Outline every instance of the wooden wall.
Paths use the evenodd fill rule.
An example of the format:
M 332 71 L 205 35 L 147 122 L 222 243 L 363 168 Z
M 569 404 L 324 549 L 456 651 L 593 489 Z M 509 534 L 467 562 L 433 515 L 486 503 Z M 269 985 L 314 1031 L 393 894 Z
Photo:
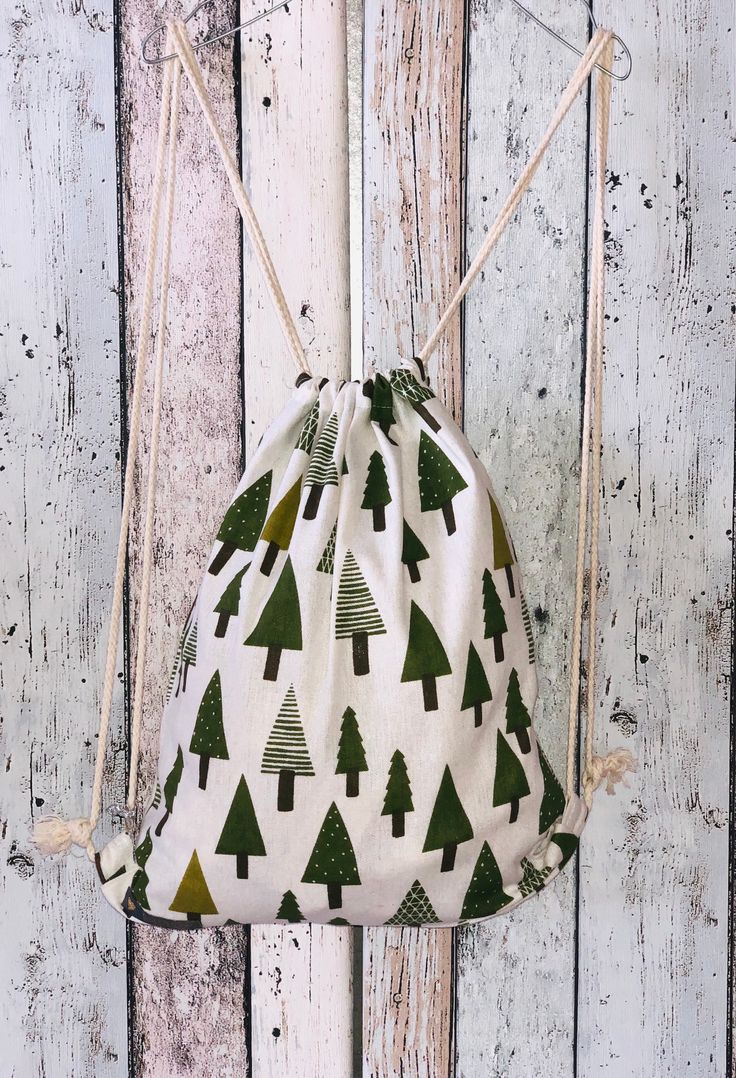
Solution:
M 234 1076 L 308 1078 L 528 1078 L 601 1074 L 617 1078 L 730 1076 L 729 788 L 733 611 L 734 271 L 733 11 L 712 0 L 595 4 L 602 23 L 609 15 L 634 54 L 634 76 L 614 86 L 607 214 L 607 340 L 598 670 L 599 746 L 625 744 L 640 758 L 640 773 L 613 799 L 600 792 L 574 867 L 532 902 L 484 925 L 441 931 L 235 926 L 189 935 L 126 927 L 100 897 L 86 858 L 42 863 L 27 840 L 33 816 L 52 810 L 86 812 L 92 773 L 148 215 L 160 72 L 139 63 L 140 41 L 161 12 L 146 1 L 11 0 L 0 13 L 0 315 L 3 572 L 0 668 L 0 1003 L 3 1077 Z M 366 0 L 363 23 L 363 244 L 363 341 L 366 362 L 385 368 L 421 347 L 547 121 L 575 61 L 504 0 Z M 556 769 L 563 767 L 572 602 L 588 237 L 589 117 L 583 96 L 560 131 L 522 206 L 432 360 L 431 375 L 490 470 L 513 530 L 534 618 L 541 688 L 536 721 Z M 209 542 L 248 452 L 289 391 L 294 373 L 209 136 L 185 84 L 180 135 L 180 165 L 141 788 L 155 769 L 157 722 L 177 631 L 203 570 Z M 350 371 L 346 22 L 354 3 L 303 0 L 201 57 L 220 120 L 237 154 L 314 370 L 332 375 Z M 126 625 L 108 766 L 109 806 L 124 783 L 126 714 L 139 574 L 140 527 L 133 523 Z M 545 17 L 581 44 L 586 33 L 583 7 L 545 0 Z M 238 0 L 217 5 L 217 26 L 237 18 Z

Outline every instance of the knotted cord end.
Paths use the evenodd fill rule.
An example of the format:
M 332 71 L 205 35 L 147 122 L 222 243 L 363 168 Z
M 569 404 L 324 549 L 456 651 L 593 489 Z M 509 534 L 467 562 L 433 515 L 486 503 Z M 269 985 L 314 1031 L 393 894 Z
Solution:
M 65 855 L 74 844 L 86 850 L 89 858 L 93 861 L 96 851 L 91 839 L 93 828 L 89 818 L 80 818 L 65 820 L 57 816 L 52 815 L 40 818 L 36 821 L 31 841 L 42 856 L 51 856 L 57 854 Z
M 612 796 L 615 792 L 615 784 L 620 782 L 629 787 L 625 777 L 626 772 L 634 772 L 638 770 L 638 763 L 632 753 L 628 749 L 621 748 L 613 750 L 604 756 L 594 756 L 583 777 L 583 786 L 586 800 L 589 806 L 594 792 L 606 779 L 606 793 Z

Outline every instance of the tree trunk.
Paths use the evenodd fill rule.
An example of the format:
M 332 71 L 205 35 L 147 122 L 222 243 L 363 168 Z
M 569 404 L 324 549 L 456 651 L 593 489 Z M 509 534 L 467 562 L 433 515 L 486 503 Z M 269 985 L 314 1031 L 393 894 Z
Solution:
M 504 649 L 502 637 L 502 633 L 498 633 L 493 636 L 494 650 L 494 656 L 497 663 L 503 662 L 504 658 Z
M 474 715 L 475 721 L 474 723 L 475 727 L 480 727 L 482 724 L 483 715 L 482 714 L 482 703 L 479 702 L 474 705 Z
M 456 529 L 456 525 L 452 500 L 451 498 L 441 507 L 445 523 L 448 536 L 453 534 Z
M 517 740 L 522 754 L 526 754 L 530 752 L 531 747 L 530 740 L 527 728 L 522 728 L 516 731 Z
M 167 809 L 164 815 L 159 822 L 155 829 L 154 834 L 158 837 L 160 836 L 165 825 L 170 815 L 170 811 L 171 810 Z
M 279 549 L 279 545 L 272 541 L 269 544 L 261 566 L 261 571 L 264 575 L 269 576 L 274 565 Z
M 356 770 L 349 770 L 346 774 L 346 797 L 355 797 L 359 795 L 359 772 Z
M 512 564 L 507 564 L 505 567 L 510 599 L 515 597 L 515 588 L 512 568 Z
M 368 636 L 366 632 L 356 632 L 352 638 L 353 664 L 355 676 L 364 675 L 370 673 L 369 663 L 368 640 Z
M 184 664 L 182 659 L 180 661 L 177 673 L 177 685 L 175 693 L 175 697 L 178 697 L 180 691 L 182 686 L 182 682 L 183 670 Z
M 457 844 L 450 844 L 443 847 L 443 853 L 441 865 L 441 871 L 444 872 L 453 870 L 455 865 L 455 860 L 457 849 Z
M 441 426 L 433 416 L 428 411 L 422 403 L 418 403 L 414 405 L 415 411 L 420 415 L 425 422 L 434 432 L 438 432 L 441 428 Z
M 513 823 L 517 820 L 518 816 L 519 808 L 519 799 L 514 799 L 511 803 L 509 823 Z
M 248 879 L 248 854 L 246 853 L 240 852 L 236 854 L 236 875 L 238 879 Z
M 424 702 L 424 708 L 425 712 L 436 711 L 438 708 L 438 703 L 436 681 L 435 677 L 427 676 L 422 679 L 422 683 Z
M 385 530 L 385 507 L 382 505 L 373 506 L 372 512 L 373 516 L 373 528 L 375 532 L 380 532 Z
M 224 542 L 209 567 L 208 572 L 213 575 L 218 575 L 221 570 L 225 566 L 236 549 L 235 545 L 229 542 Z
M 392 836 L 397 838 L 405 835 L 405 812 L 394 812 L 392 815 Z
M 294 806 L 293 796 L 294 792 L 294 787 L 295 771 L 291 769 L 282 769 L 279 773 L 277 800 L 277 807 L 278 811 L 292 811 Z
M 267 648 L 267 657 L 263 676 L 264 680 L 275 681 L 277 680 L 282 648 L 272 645 Z
M 209 755 L 204 754 L 200 756 L 199 773 L 199 789 L 206 789 L 210 759 Z
M 306 502 L 303 514 L 303 519 L 315 519 L 318 510 L 323 489 L 322 485 L 311 485 L 310 492 Z
M 214 636 L 218 638 L 223 638 L 226 634 L 229 621 L 231 614 L 223 612 L 219 614 Z
M 197 913 L 186 913 L 186 920 L 194 922 L 201 923 L 201 914 Z
M 329 909 L 337 909 L 342 907 L 342 903 L 341 884 L 337 883 L 327 883 L 328 905 Z
M 414 583 L 419 582 L 421 578 L 417 562 L 408 562 L 407 565 L 410 581 Z

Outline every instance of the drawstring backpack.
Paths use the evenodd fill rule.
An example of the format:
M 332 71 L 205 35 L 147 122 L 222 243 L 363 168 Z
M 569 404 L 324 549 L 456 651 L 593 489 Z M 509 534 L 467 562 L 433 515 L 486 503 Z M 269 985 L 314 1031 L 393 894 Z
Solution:
M 418 355 L 356 382 L 313 376 L 233 157 L 224 140 L 182 21 L 167 24 L 173 59 L 165 67 L 144 291 L 92 806 L 88 819 L 39 819 L 34 839 L 41 853 L 65 852 L 75 843 L 95 862 L 106 899 L 128 918 L 180 930 L 231 922 L 449 926 L 477 921 L 512 909 L 552 881 L 575 853 L 597 787 L 605 778 L 608 790 L 636 765 L 628 750 L 593 756 L 603 333 L 603 211 L 610 77 L 597 75 L 597 170 L 589 306 L 566 782 L 564 791 L 533 729 L 537 682 L 533 635 L 517 558 L 498 496 L 482 463 L 429 384 L 425 363 L 523 195 L 552 137 L 597 63 L 611 67 L 612 34 L 596 31 L 557 107 L 544 138 L 522 173 L 432 336 Z M 182 70 L 186 73 L 216 142 L 299 374 L 288 402 L 264 434 L 224 514 L 174 655 L 161 721 L 158 775 L 135 840 L 123 831 L 98 852 L 91 839 L 100 815 L 103 768 L 115 674 L 128 531 L 159 235 L 163 218 L 162 266 L 132 719 L 126 824 L 135 821 L 137 779 L 174 197 L 177 130 Z M 585 550 L 589 500 L 591 520 L 587 715 L 582 797 L 575 789 Z

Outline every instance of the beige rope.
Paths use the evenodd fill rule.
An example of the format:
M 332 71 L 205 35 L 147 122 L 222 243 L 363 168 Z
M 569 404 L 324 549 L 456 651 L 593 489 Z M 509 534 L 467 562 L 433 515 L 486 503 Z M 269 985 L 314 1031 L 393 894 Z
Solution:
M 140 432 L 143 390 L 146 369 L 145 356 L 150 338 L 154 283 L 167 165 L 168 181 L 166 188 L 165 232 L 154 391 L 152 439 L 150 448 L 139 626 L 137 637 L 136 692 L 132 722 L 128 801 L 129 810 L 134 807 L 140 734 L 142 691 L 149 590 L 152 561 L 153 508 L 155 503 L 155 478 L 158 452 L 163 356 L 174 195 L 176 142 L 175 133 L 178 115 L 181 66 L 177 60 L 165 67 L 162 91 L 140 325 L 139 330 L 119 536 L 113 590 L 112 607 L 102 694 L 97 751 L 89 817 L 67 821 L 57 816 L 42 817 L 36 821 L 32 840 L 42 854 L 66 853 L 73 844 L 84 848 L 91 860 L 96 855 L 91 836 L 99 820 L 105 759 L 116 670 L 134 476 Z
M 234 196 L 253 247 L 258 259 L 291 354 L 298 368 L 310 374 L 305 354 L 296 327 L 292 318 L 261 229 L 240 177 L 236 162 L 227 144 L 216 119 L 200 66 L 192 49 L 183 21 L 177 18 L 167 24 L 173 37 L 176 51 L 188 76 L 220 153 Z

